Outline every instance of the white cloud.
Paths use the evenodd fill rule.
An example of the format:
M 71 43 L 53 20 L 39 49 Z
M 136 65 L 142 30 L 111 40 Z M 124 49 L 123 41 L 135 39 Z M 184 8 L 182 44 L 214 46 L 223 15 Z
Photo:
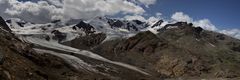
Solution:
M 206 19 L 203 19 L 195 21 L 188 15 L 183 13 L 184 12 L 177 12 L 173 14 L 171 18 L 172 18 L 172 20 L 179 22 L 185 22 L 192 23 L 195 25 L 193 26 L 198 26 L 203 28 L 204 29 L 212 31 L 214 31 L 219 30 L 215 27 L 216 26 L 212 24 L 210 20 Z
M 135 20 L 146 21 L 146 20 L 143 16 L 139 15 L 134 15 L 132 16 L 128 15 L 124 17 L 124 19 L 129 20 Z
M 44 23 L 52 21 L 50 20 L 61 19 L 62 17 L 62 13 L 63 13 L 61 8 L 58 8 L 52 5 L 50 5 L 45 1 L 38 1 L 37 3 L 31 2 L 20 2 L 16 0 L 1 0 L 0 3 L 0 9 L 2 12 L 0 13 L 1 15 L 2 16 L 6 18 L 12 18 L 17 17 L 15 18 L 20 18 L 26 21 L 38 23 Z
M 145 12 L 143 8 L 128 1 L 124 0 L 65 0 L 64 3 L 64 13 L 65 17 L 76 19 L 75 18 L 87 19 L 99 16 L 110 15 L 112 15 L 120 13 L 124 13 L 139 14 L 143 14 Z
M 31 2 L 29 1 L 25 2 L 21 2 L 17 0 L 0 0 L 0 11 L 1 9 L 0 15 L 6 18 L 15 18 L 13 17 L 24 19 L 22 20 L 38 23 L 44 23 L 57 19 L 88 19 L 93 18 L 98 16 L 113 15 L 121 13 L 122 14 L 131 14 L 140 15 L 144 13 L 145 11 L 140 5 L 136 4 L 133 2 L 125 0 L 46 0 L 42 0 Z M 146 2 L 146 5 L 147 4 L 151 4 L 150 2 Z
M 173 14 L 171 18 L 176 21 L 186 22 L 190 23 L 194 20 L 191 18 L 187 15 L 182 12 L 177 12 Z
M 156 0 L 126 0 L 128 1 L 136 4 L 145 5 L 145 7 L 149 8 L 149 5 L 152 5 L 156 3 L 158 1 Z
M 162 13 L 158 12 L 155 14 L 157 17 L 161 17 L 162 15 Z
M 154 15 L 156 16 L 152 16 L 147 19 L 147 22 L 152 25 L 153 24 L 160 20 L 164 20 L 166 23 L 167 21 L 163 19 L 165 18 L 162 17 L 162 13 L 158 12 Z
M 240 39 L 240 30 L 238 29 L 233 29 L 229 30 L 224 30 L 218 31 L 221 33 L 234 37 Z
M 148 7 L 148 6 L 156 3 L 156 0 L 139 0 L 140 2 L 144 4 Z
M 149 17 L 147 21 L 151 24 L 152 24 L 158 21 L 159 19 L 159 18 L 152 16 L 153 17 Z
M 204 29 L 212 31 L 217 31 L 218 29 L 214 26 L 216 25 L 214 25 L 209 21 L 211 20 L 205 19 L 201 19 L 203 20 L 195 21 L 192 23 L 196 26 L 199 26 L 203 28 Z
M 171 18 L 172 18 L 172 20 L 176 21 L 180 21 L 185 22 L 192 23 L 195 25 L 193 26 L 200 27 L 201 27 L 206 30 L 213 31 L 225 34 L 229 36 L 231 36 L 235 38 L 240 39 L 240 30 L 238 29 L 223 30 L 219 30 L 216 26 L 212 24 L 210 20 L 206 19 L 203 19 L 195 21 L 190 17 L 186 14 L 185 14 L 182 12 L 175 12 L 177 13 L 173 14 Z
M 150 24 L 152 24 L 158 21 L 164 19 L 162 17 L 162 13 L 158 12 L 154 15 L 156 16 L 151 16 L 147 18 L 148 17 L 144 17 L 141 15 L 126 15 L 124 18 L 124 19 L 129 20 L 138 20 L 148 22 Z

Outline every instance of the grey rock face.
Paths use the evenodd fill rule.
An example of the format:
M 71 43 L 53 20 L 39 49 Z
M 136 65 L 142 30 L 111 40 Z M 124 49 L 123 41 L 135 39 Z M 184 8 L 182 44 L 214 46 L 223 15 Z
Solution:
M 5 21 L 1 16 L 0 19 L 0 28 L 4 29 L 5 30 L 11 32 L 11 30 L 5 22 Z

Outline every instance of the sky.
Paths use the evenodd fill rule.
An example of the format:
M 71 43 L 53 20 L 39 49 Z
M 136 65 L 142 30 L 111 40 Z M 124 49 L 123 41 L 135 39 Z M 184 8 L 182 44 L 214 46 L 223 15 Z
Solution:
M 168 22 L 174 22 L 181 21 L 191 23 L 195 26 L 199 26 L 207 30 L 223 33 L 240 39 L 240 26 L 239 22 L 240 16 L 239 17 L 240 11 L 240 0 L 0 0 L 0 11 L 1 9 L 0 16 L 7 18 L 19 18 L 25 21 L 36 23 L 45 23 L 50 22 L 53 20 L 61 20 L 66 21 L 72 19 L 79 19 L 88 20 L 100 16 L 118 17 L 129 20 L 136 19 L 144 21 L 152 21 L 162 19 Z
M 177 12 L 183 12 L 195 19 L 201 19 L 206 18 L 210 20 L 211 20 L 211 22 L 220 28 L 224 29 L 231 28 L 236 28 L 240 29 L 240 4 L 239 6 L 240 0 L 157 0 L 156 4 L 150 6 L 150 8 L 146 9 L 147 13 L 148 11 L 150 15 L 152 15 L 157 12 L 161 12 L 164 15 L 169 17 L 170 16 L 174 13 Z

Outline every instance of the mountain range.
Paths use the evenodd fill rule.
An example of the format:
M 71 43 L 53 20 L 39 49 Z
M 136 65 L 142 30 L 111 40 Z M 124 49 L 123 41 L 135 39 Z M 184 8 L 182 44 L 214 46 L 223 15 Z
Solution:
M 128 20 L 102 17 L 98 17 L 93 19 L 85 21 L 80 19 L 65 21 L 58 20 L 43 24 L 39 24 L 27 22 L 20 19 L 15 19 L 15 18 L 7 20 L 0 18 L 0 79 L 3 80 L 194 80 L 199 80 L 203 79 L 216 80 L 223 79 L 229 80 L 240 79 L 240 40 L 223 34 L 211 31 L 205 30 L 199 26 L 195 26 L 191 23 L 183 22 L 172 22 L 166 24 L 163 20 L 159 20 L 152 22 L 136 20 Z

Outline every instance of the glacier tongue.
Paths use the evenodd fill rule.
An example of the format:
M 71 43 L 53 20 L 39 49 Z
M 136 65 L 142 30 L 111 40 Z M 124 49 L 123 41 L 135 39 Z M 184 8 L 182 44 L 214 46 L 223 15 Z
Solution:
M 34 50 L 38 52 L 52 54 L 53 55 L 61 58 L 65 60 L 63 61 L 65 61 L 70 65 L 74 67 L 75 69 L 80 70 L 81 69 L 95 72 L 99 72 L 97 70 L 92 67 L 93 66 L 85 62 L 79 58 L 76 57 L 71 55 L 60 53 L 54 52 L 54 51 L 39 49 L 35 48 Z
M 73 53 L 79 55 L 80 55 L 94 59 L 105 62 L 120 66 L 131 70 L 136 71 L 145 75 L 151 75 L 147 73 L 148 72 L 143 71 L 138 68 L 134 66 L 129 65 L 124 63 L 112 61 L 101 56 L 93 53 L 89 51 L 76 49 L 68 46 L 62 45 L 56 42 L 57 41 L 53 42 L 53 41 L 51 42 L 37 38 L 34 38 L 26 36 L 27 37 L 21 37 L 20 39 L 24 40 L 23 41 L 31 43 L 42 46 L 43 47 L 44 47 L 57 50 L 67 52 Z M 61 57 L 65 56 L 66 58 L 66 55 L 62 55 L 59 57 Z M 74 64 L 73 64 L 74 66 L 76 65 Z M 68 55 L 67 57 L 69 57 Z

